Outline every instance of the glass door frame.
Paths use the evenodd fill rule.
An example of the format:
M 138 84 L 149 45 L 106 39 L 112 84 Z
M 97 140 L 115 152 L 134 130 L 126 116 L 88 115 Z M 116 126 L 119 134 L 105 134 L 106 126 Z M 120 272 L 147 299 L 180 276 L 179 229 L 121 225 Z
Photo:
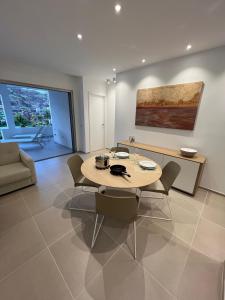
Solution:
M 40 89 L 57 91 L 62 92 L 67 92 L 68 94 L 68 100 L 69 106 L 71 131 L 72 147 L 72 153 L 75 153 L 77 150 L 76 136 L 75 115 L 74 96 L 73 90 L 66 89 L 37 84 L 31 83 L 22 82 L 7 80 L 0 79 L 0 84 L 5 84 L 18 86 L 27 87 Z M 37 161 L 45 160 L 48 159 L 65 155 L 68 155 L 66 154 L 59 154 L 59 155 L 51 157 L 38 160 Z

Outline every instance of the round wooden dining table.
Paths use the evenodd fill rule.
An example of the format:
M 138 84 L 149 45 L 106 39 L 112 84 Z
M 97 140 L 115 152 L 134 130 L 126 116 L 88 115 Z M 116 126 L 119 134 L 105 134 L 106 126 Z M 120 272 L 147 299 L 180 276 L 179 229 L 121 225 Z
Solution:
M 130 154 L 128 159 L 120 159 L 112 157 L 112 153 L 109 154 L 104 154 L 109 156 L 110 158 L 109 162 L 110 166 L 117 164 L 125 166 L 127 173 L 131 175 L 131 177 L 125 176 L 126 175 L 120 176 L 115 176 L 110 173 L 110 168 L 105 169 L 101 170 L 96 168 L 95 163 L 95 156 L 91 157 L 84 161 L 81 167 L 81 171 L 84 176 L 88 179 L 102 186 L 117 188 L 125 189 L 142 187 L 153 183 L 157 181 L 161 176 L 162 172 L 161 168 L 158 164 L 154 170 L 147 170 L 143 169 L 139 166 L 138 162 L 142 160 L 152 161 L 151 159 L 135 154 Z

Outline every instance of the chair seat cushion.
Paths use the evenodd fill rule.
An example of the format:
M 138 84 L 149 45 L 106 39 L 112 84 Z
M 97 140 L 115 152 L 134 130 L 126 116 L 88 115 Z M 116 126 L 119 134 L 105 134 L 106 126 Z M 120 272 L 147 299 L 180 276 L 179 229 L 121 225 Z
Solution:
M 28 168 L 22 163 L 20 162 L 16 162 L 18 163 L 14 163 L 0 166 L 0 186 L 6 185 L 12 183 L 26 179 L 30 177 L 31 177 L 31 173 L 29 168 Z
M 82 177 L 82 178 L 79 182 L 74 185 L 79 186 L 87 186 L 99 188 L 100 186 L 99 184 L 95 183 L 84 177 Z
M 168 192 L 166 192 L 164 187 L 161 181 L 159 180 L 151 184 L 140 188 L 141 191 L 155 192 L 162 193 L 166 194 Z

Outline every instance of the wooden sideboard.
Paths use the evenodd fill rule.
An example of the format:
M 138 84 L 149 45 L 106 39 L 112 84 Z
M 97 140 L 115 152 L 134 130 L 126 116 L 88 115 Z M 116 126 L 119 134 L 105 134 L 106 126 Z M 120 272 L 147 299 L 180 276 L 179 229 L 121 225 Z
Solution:
M 139 154 L 150 158 L 158 163 L 162 168 L 170 161 L 174 161 L 178 163 L 181 167 L 181 171 L 174 183 L 173 187 L 177 189 L 187 193 L 191 195 L 194 195 L 198 187 L 201 176 L 206 159 L 203 155 L 199 154 L 196 155 L 192 158 L 188 158 L 181 155 L 179 150 L 168 149 L 166 148 L 135 142 L 136 143 L 131 143 L 128 141 L 122 141 L 117 143 L 118 146 L 124 146 L 128 147 L 131 152 Z

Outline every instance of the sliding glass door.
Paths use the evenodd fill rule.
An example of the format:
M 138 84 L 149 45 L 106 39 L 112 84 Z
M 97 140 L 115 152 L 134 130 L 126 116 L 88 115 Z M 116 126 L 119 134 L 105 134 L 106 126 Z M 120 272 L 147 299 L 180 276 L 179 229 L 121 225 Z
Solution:
M 0 83 L 0 142 L 17 142 L 21 148 L 29 154 L 36 161 L 67 154 L 74 152 L 75 148 L 74 142 L 73 117 L 73 112 L 71 92 L 44 88 L 36 86 L 29 86 L 14 84 Z

